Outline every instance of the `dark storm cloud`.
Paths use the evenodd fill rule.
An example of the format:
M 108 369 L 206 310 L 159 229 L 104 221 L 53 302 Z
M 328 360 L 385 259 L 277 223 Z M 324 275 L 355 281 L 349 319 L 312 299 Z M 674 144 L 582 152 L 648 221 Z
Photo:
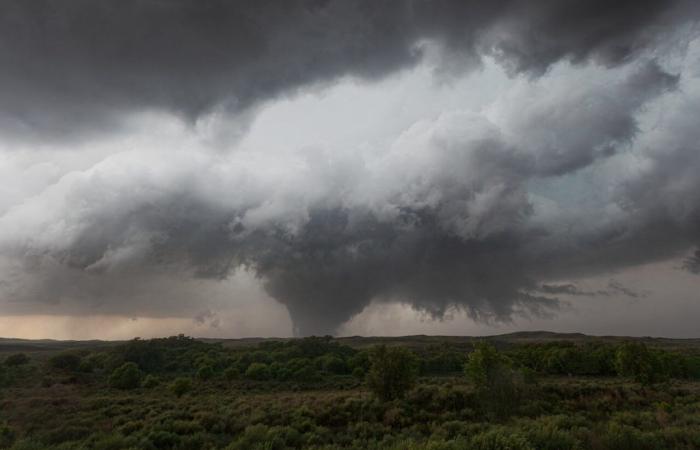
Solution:
M 538 279 L 549 276 L 560 261 L 572 258 L 559 239 L 571 247 L 598 236 L 598 231 L 574 230 L 574 236 L 565 235 L 557 225 L 531 223 L 536 211 L 526 189 L 528 181 L 575 172 L 601 158 L 611 158 L 636 135 L 636 115 L 644 105 L 674 88 L 678 79 L 663 72 L 656 63 L 642 62 L 624 69 L 612 81 L 565 86 L 568 95 L 543 96 L 534 101 L 528 92 L 506 98 L 509 110 L 498 125 L 475 113 L 447 113 L 431 121 L 419 122 L 404 132 L 378 160 L 366 161 L 355 156 L 329 153 L 300 162 L 293 156 L 271 155 L 252 163 L 249 155 L 237 152 L 225 158 L 182 152 L 131 152 L 114 156 L 83 172 L 73 173 L 19 207 L 9 210 L 0 220 L 2 250 L 24 265 L 18 272 L 18 286 L 32 285 L 16 297 L 116 299 L 118 308 L 168 309 L 162 299 L 150 299 L 148 308 L 142 305 L 143 296 L 130 291 L 152 277 L 167 288 L 167 276 L 224 279 L 239 267 L 247 267 L 259 277 L 268 293 L 288 308 L 298 334 L 330 333 L 374 300 L 400 300 L 437 318 L 456 305 L 478 320 L 508 320 L 515 315 L 545 315 L 558 308 L 557 293 L 538 290 Z M 588 245 L 582 255 L 600 258 L 600 249 Z M 576 257 L 570 267 L 598 270 Z M 585 98 L 596 99 L 583 109 L 575 106 Z M 567 116 L 553 112 L 571 110 Z
M 683 267 L 687 270 L 696 274 L 700 274 L 700 250 L 696 250 L 693 255 L 685 259 Z
M 547 295 L 565 295 L 572 296 L 595 297 L 609 297 L 615 295 L 621 295 L 632 298 L 637 298 L 645 296 L 623 285 L 619 282 L 615 280 L 610 280 L 607 285 L 607 289 L 587 290 L 579 288 L 576 284 L 572 283 L 554 284 L 541 284 L 537 291 Z
M 658 38 L 698 15 L 692 1 L 553 1 L 497 0 L 487 1 L 441 0 L 373 1 L 310 0 L 229 2 L 220 0 L 132 0 L 116 1 L 96 0 L 38 1 L 10 0 L 0 4 L 0 123 L 5 133 L 19 134 L 24 139 L 46 135 L 53 139 L 119 129 L 132 111 L 165 110 L 192 121 L 213 110 L 239 114 L 266 100 L 307 87 L 325 84 L 346 75 L 375 80 L 418 62 L 424 52 L 423 42 L 431 42 L 448 55 L 442 60 L 450 67 L 474 66 L 483 55 L 493 55 L 513 70 L 540 74 L 558 60 L 584 61 L 592 59 L 611 66 L 629 60 Z
M 224 279 L 243 266 L 257 276 L 269 294 L 287 307 L 299 334 L 330 333 L 374 300 L 399 300 L 438 318 L 454 306 L 481 320 L 508 320 L 515 315 L 546 315 L 558 307 L 557 295 L 588 295 L 571 284 L 541 283 L 545 280 L 570 279 L 674 256 L 700 242 L 700 166 L 697 123 L 700 101 L 692 68 L 677 75 L 657 62 L 657 44 L 699 13 L 693 2 L 469 1 L 346 2 L 76 1 L 59 2 L 2 2 L 0 21 L 0 126 L 16 137 L 35 133 L 51 137 L 92 133 L 119 123 L 133 112 L 164 109 L 193 121 L 214 110 L 234 114 L 251 110 L 264 101 L 350 76 L 374 80 L 415 64 L 435 45 L 448 58 L 460 58 L 468 67 L 491 55 L 513 72 L 530 76 L 494 105 L 492 116 L 460 111 L 415 123 L 391 145 L 369 158 L 339 151 L 302 158 L 297 153 L 233 152 L 224 156 L 165 148 L 125 151 L 69 174 L 0 214 L 0 263 L 7 265 L 0 291 L 14 300 L 100 302 L 121 313 L 154 313 L 175 309 L 166 297 L 177 295 L 175 280 Z M 555 201 L 533 194 L 532 186 L 545 181 L 555 183 L 554 191 L 567 191 L 563 183 L 594 167 L 607 171 L 607 162 L 624 160 L 631 148 L 639 148 L 644 162 L 633 176 L 610 170 L 613 181 L 594 206 L 580 207 L 567 200 Z M 658 104 L 668 112 L 657 126 L 642 131 L 640 116 Z M 219 324 L 217 315 L 202 306 L 193 314 L 197 323 Z M 561 76 L 546 70 L 562 59 L 580 65 Z M 634 295 L 635 291 L 613 283 L 595 295 Z M 576 78 L 579 68 L 590 75 Z

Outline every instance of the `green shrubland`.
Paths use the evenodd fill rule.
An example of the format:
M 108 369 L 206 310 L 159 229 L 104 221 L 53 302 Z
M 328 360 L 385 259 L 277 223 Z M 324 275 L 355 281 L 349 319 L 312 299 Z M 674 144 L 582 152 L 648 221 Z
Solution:
M 671 349 L 650 346 L 640 341 L 530 342 L 453 343 L 432 339 L 426 346 L 397 341 L 386 344 L 349 346 L 329 337 L 264 341 L 258 344 L 229 346 L 178 336 L 148 340 L 137 339 L 114 346 L 2 355 L 0 367 L 0 448 L 23 449 L 461 449 L 467 450 L 700 449 L 700 393 L 698 348 Z

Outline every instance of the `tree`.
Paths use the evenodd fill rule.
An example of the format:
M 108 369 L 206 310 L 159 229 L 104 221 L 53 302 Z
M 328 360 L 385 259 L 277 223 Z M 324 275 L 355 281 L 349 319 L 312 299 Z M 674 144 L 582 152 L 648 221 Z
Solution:
M 512 364 L 509 359 L 490 344 L 480 343 L 475 350 L 469 354 L 464 368 L 467 378 L 478 388 L 484 388 L 491 389 L 507 378 L 511 370 Z
M 247 369 L 245 373 L 246 378 L 259 381 L 268 380 L 270 377 L 270 373 L 268 365 L 263 363 L 252 363 Z
M 16 353 L 9 356 L 5 359 L 5 365 L 10 366 L 18 366 L 26 364 L 30 361 L 29 357 L 23 353 Z
M 486 343 L 480 343 L 475 350 L 470 353 L 464 367 L 465 375 L 474 385 L 483 405 L 489 410 L 500 416 L 507 415 L 516 403 L 521 393 L 519 382 L 520 374 L 514 370 L 511 360 L 491 345 Z
M 184 394 L 190 391 L 192 384 L 190 379 L 185 377 L 179 377 L 174 380 L 170 386 L 170 390 L 178 397 L 180 397 Z
M 619 376 L 631 376 L 636 381 L 642 384 L 648 385 L 663 381 L 668 378 L 663 366 L 663 362 L 659 355 L 648 349 L 644 343 L 636 342 L 625 342 L 618 347 L 615 356 L 615 369 Z
M 324 372 L 335 374 L 343 374 L 347 373 L 348 369 L 345 361 L 341 358 L 334 355 L 328 354 L 320 357 L 321 366 Z
M 384 345 L 380 345 L 373 348 L 369 355 L 370 367 L 367 377 L 367 384 L 377 397 L 383 401 L 388 401 L 402 397 L 414 386 L 418 371 L 417 357 L 411 351 L 403 347 L 388 347 Z
M 205 381 L 211 379 L 214 375 L 214 370 L 212 366 L 210 365 L 203 365 L 198 369 L 197 374 L 196 373 L 198 379 Z
M 128 362 L 114 370 L 114 371 L 110 377 L 109 382 L 112 387 L 119 389 L 133 389 L 139 387 L 141 381 L 142 373 L 134 362 Z

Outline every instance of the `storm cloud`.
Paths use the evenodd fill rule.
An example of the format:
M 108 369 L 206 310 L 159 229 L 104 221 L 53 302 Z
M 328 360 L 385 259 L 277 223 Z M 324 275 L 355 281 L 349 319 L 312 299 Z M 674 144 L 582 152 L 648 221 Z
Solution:
M 99 305 L 102 311 L 154 315 L 173 310 L 182 295 L 197 296 L 196 280 L 225 280 L 241 269 L 252 272 L 271 296 L 287 307 L 298 335 L 331 333 L 374 301 L 400 301 L 439 319 L 454 306 L 480 321 L 507 321 L 518 315 L 550 316 L 560 307 L 559 295 L 587 295 L 568 280 L 688 255 L 700 244 L 700 132 L 696 124 L 700 108 L 700 38 L 694 26 L 700 10 L 693 2 L 516 1 L 328 1 L 252 2 L 138 1 L 112 2 L 75 0 L 64 2 L 2 2 L 0 19 L 0 93 L 0 125 L 7 148 L 2 172 L 20 188 L 6 187 L 0 209 L 0 295 L 17 304 L 76 303 L 76 312 Z M 438 81 L 458 79 L 481 69 L 490 60 L 510 76 L 510 86 L 485 107 L 475 111 L 465 106 L 418 120 L 388 142 L 350 148 L 313 147 L 280 151 L 238 148 L 236 144 L 264 106 L 310 91 L 327 90 L 349 78 L 370 84 L 427 64 Z M 103 156 L 98 142 L 129 134 L 129 128 L 151 114 L 176 118 L 173 129 Z M 236 131 L 224 151 L 211 149 L 190 135 L 213 115 L 222 120 L 216 126 Z M 45 162 L 51 141 L 83 161 L 65 171 Z M 595 295 L 640 295 L 613 282 Z M 193 313 L 196 321 L 220 322 L 206 304 Z M 12 157 L 31 160 L 31 172 L 11 166 Z M 697 253 L 683 264 L 697 273 Z
M 101 0 L 35 1 L 10 0 L 0 4 L 0 122 L 4 133 L 27 137 L 71 138 L 128 127 L 128 113 L 145 110 L 166 110 L 192 123 L 212 113 L 238 113 L 241 119 L 263 102 L 304 89 L 318 87 L 348 76 L 372 80 L 418 64 L 431 47 L 442 55 L 439 71 L 462 71 L 478 66 L 484 55 L 494 56 L 512 71 L 538 75 L 560 59 L 582 62 L 592 59 L 608 66 L 628 61 L 662 37 L 698 16 L 692 1 L 550 1 L 498 0 L 494 1 L 410 0 L 397 2 L 313 0 L 227 2 L 222 0 L 129 0 L 117 2 Z

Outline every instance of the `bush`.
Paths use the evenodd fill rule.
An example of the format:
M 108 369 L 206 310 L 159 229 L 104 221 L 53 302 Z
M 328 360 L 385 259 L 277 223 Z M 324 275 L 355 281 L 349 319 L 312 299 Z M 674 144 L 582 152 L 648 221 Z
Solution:
M 170 390 L 178 397 L 180 397 L 191 390 L 192 383 L 190 379 L 185 377 L 180 377 L 175 379 L 170 386 Z
M 162 430 L 154 430 L 148 434 L 147 438 L 154 447 L 158 449 L 170 449 L 177 446 L 181 443 L 181 438 L 175 434 Z
M 144 379 L 142 383 L 142 387 L 149 389 L 156 387 L 159 383 L 159 381 L 157 377 L 149 374 Z
M 387 401 L 399 398 L 403 398 L 408 391 L 413 387 L 417 376 L 418 368 L 417 360 L 414 354 L 408 349 L 401 347 L 388 347 L 384 345 L 380 345 L 373 348 L 370 354 L 370 367 L 367 377 L 367 383 L 369 387 L 378 398 L 383 401 Z
M 617 450 L 652 450 L 665 448 L 663 444 L 651 433 L 646 433 L 632 427 L 623 425 L 610 424 L 601 437 L 602 442 L 605 448 Z
M 365 377 L 365 371 L 363 368 L 359 367 L 355 367 L 352 372 L 352 376 L 358 379 L 361 379 Z
M 16 434 L 13 429 L 9 427 L 6 423 L 0 423 L 0 448 L 8 448 L 12 445 L 16 438 Z
M 142 373 L 134 362 L 128 362 L 116 369 L 114 371 L 110 377 L 109 382 L 110 386 L 119 389 L 133 389 L 139 387 L 141 381 Z
M 29 357 L 23 353 L 16 353 L 9 356 L 5 359 L 5 365 L 10 366 L 18 366 L 26 364 L 30 361 Z
M 208 365 L 201 366 L 198 370 L 196 375 L 198 379 L 205 381 L 211 379 L 214 375 L 214 370 L 212 366 Z
M 80 367 L 81 362 L 81 358 L 77 355 L 73 353 L 64 352 L 56 355 L 50 358 L 49 361 L 50 366 L 57 369 L 72 371 L 77 371 Z
M 248 368 L 245 373 L 245 377 L 252 380 L 262 381 L 270 379 L 270 371 L 268 365 L 264 363 L 252 363 Z
M 233 367 L 228 367 L 224 372 L 224 378 L 229 382 L 237 379 L 240 377 L 240 373 L 238 369 L 236 367 L 232 366 Z
M 347 373 L 348 369 L 346 364 L 344 360 L 336 356 L 332 355 L 326 355 L 321 358 L 321 365 L 324 372 L 335 374 L 343 374 Z
M 476 435 L 471 440 L 470 450 L 535 450 L 524 437 L 518 434 L 497 428 Z

